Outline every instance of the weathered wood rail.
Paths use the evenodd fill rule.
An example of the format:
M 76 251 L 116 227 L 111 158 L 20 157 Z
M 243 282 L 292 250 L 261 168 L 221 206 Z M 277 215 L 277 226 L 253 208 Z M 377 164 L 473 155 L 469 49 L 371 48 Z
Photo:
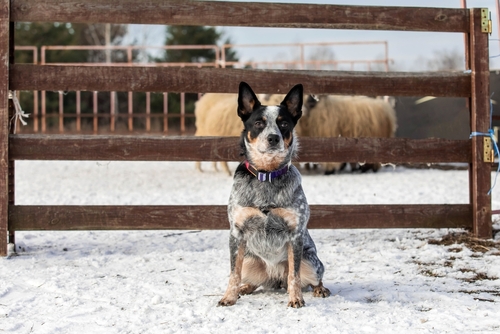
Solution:
M 359 94 L 361 86 L 364 95 L 421 96 L 429 95 L 443 97 L 471 97 L 471 75 L 464 73 L 412 73 L 340 71 L 321 71 L 259 70 L 221 68 L 196 68 L 150 67 L 65 66 L 49 65 L 13 64 L 10 68 L 10 83 L 12 90 L 45 90 L 63 91 L 72 90 L 91 91 L 98 87 L 102 91 L 126 91 L 130 89 L 137 91 L 161 91 L 167 88 L 169 92 L 186 92 L 196 93 L 200 86 L 210 92 L 234 92 L 242 78 L 252 83 L 256 92 L 277 93 L 286 93 L 294 82 L 307 82 L 305 93 L 325 94 L 335 92 L 339 94 Z
M 0 255 L 6 255 L 7 242 L 14 242 L 15 231 L 32 230 L 195 229 L 223 229 L 228 227 L 225 206 L 57 206 L 30 206 L 14 205 L 14 160 L 132 160 L 157 161 L 224 161 L 239 160 L 235 138 L 223 138 L 102 136 L 27 135 L 9 133 L 9 124 L 13 111 L 8 96 L 9 90 L 49 90 L 211 92 L 234 92 L 242 77 L 259 93 L 283 93 L 296 83 L 303 82 L 307 93 L 317 93 L 410 96 L 426 95 L 469 98 L 472 131 L 487 132 L 489 128 L 489 77 L 488 34 L 482 31 L 485 18 L 481 9 L 469 9 L 384 7 L 206 1 L 70 0 L 0 0 L 0 77 L 0 197 Z M 269 71 L 241 69 L 197 68 L 50 66 L 15 64 L 13 57 L 14 25 L 15 21 L 34 22 L 125 23 L 179 25 L 244 26 L 298 28 L 351 29 L 450 32 L 465 34 L 468 44 L 465 49 L 468 71 L 453 73 L 373 73 L 322 71 Z M 353 161 L 409 163 L 464 162 L 469 163 L 470 189 L 470 204 L 451 205 L 313 205 L 309 227 L 315 228 L 468 228 L 480 237 L 491 237 L 491 198 L 487 193 L 491 183 L 491 165 L 483 160 L 483 138 L 474 137 L 470 140 L 450 140 L 436 139 L 414 140 L 399 138 L 383 139 L 353 138 L 303 138 L 300 159 L 304 161 Z
M 241 159 L 239 154 L 238 137 L 183 137 L 112 135 L 108 136 L 62 135 L 27 135 L 10 135 L 9 149 L 12 160 L 109 160 L 148 161 L 237 161 Z M 332 157 L 341 161 L 356 161 L 398 163 L 406 163 L 471 162 L 471 153 L 470 140 L 422 139 L 413 140 L 404 138 L 351 138 L 341 137 L 339 138 L 300 138 L 301 153 L 297 161 L 308 162 L 317 162 L 332 161 Z M 197 148 L 197 153 L 193 155 L 193 148 Z

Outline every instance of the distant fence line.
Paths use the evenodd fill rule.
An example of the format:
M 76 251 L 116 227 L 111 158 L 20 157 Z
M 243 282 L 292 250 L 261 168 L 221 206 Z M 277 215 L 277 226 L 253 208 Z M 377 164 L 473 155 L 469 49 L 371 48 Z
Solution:
M 270 44 L 242 44 L 204 45 L 140 46 L 42 46 L 39 51 L 36 46 L 15 46 L 16 51 L 32 52 L 34 64 L 46 65 L 103 66 L 142 66 L 185 67 L 206 67 L 223 68 L 228 67 L 243 68 L 320 70 L 325 69 L 335 70 L 344 69 L 354 70 L 356 66 L 364 66 L 364 70 L 371 71 L 376 64 L 378 69 L 389 70 L 388 42 L 384 41 L 361 41 L 359 42 L 333 42 Z M 194 131 L 193 124 L 194 112 L 186 109 L 186 96 L 184 92 L 179 93 L 179 107 L 169 111 L 168 92 L 95 92 L 86 92 L 87 98 L 92 103 L 82 106 L 82 92 L 53 92 L 52 96 L 47 96 L 48 91 L 38 91 L 26 92 L 17 92 L 19 98 L 21 94 L 31 94 L 33 102 L 31 108 L 24 111 L 30 114 L 29 125 L 18 129 L 20 133 L 77 133 L 106 134 L 130 132 L 189 134 Z M 314 47 L 361 46 L 382 46 L 384 55 L 383 59 L 361 60 L 346 60 L 324 59 L 307 60 L 306 49 Z M 214 49 L 215 58 L 213 62 L 134 62 L 133 52 L 151 50 L 161 51 L 176 50 L 193 50 L 196 49 Z M 119 62 L 57 63 L 47 62 L 47 53 L 54 50 L 73 51 L 125 51 L 125 61 Z M 226 54 L 229 49 L 247 48 L 277 48 L 299 49 L 297 60 L 286 60 L 266 61 L 262 60 L 242 61 L 228 61 Z M 70 113 L 65 107 L 65 97 L 70 97 L 75 102 L 74 111 Z M 119 96 L 127 104 L 126 113 L 119 112 L 118 103 Z M 161 107 L 156 102 L 156 107 L 152 107 L 152 94 L 155 101 L 162 100 Z M 134 99 L 140 99 L 143 104 L 134 106 Z M 50 99 L 58 103 L 52 103 L 52 109 L 47 105 Z M 198 98 L 204 93 L 199 91 Z M 106 59 L 111 59 L 108 52 Z

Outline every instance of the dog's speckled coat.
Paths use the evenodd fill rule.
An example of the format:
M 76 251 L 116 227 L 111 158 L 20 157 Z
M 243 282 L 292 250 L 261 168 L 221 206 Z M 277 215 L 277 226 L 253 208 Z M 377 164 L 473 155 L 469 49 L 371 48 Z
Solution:
M 245 125 L 241 137 L 241 149 L 249 164 L 259 172 L 266 173 L 267 181 L 260 181 L 245 163 L 241 163 L 235 172 L 233 187 L 229 198 L 228 213 L 230 225 L 230 252 L 231 272 L 227 291 L 219 303 L 221 307 L 235 304 L 240 294 L 250 294 L 260 286 L 271 288 L 287 288 L 289 295 L 289 306 L 297 308 L 305 305 L 302 295 L 302 288 L 312 286 L 314 296 L 325 297 L 330 295 L 330 291 L 322 285 L 324 267 L 318 257 L 315 245 L 307 230 L 307 224 L 310 213 L 308 204 L 301 185 L 301 174 L 291 163 L 299 145 L 294 133 L 294 127 L 301 116 L 303 89 L 301 84 L 294 86 L 278 106 L 265 106 L 261 104 L 248 84 L 242 82 L 239 87 L 238 104 L 238 114 Z M 284 174 L 269 180 L 269 172 L 286 170 Z

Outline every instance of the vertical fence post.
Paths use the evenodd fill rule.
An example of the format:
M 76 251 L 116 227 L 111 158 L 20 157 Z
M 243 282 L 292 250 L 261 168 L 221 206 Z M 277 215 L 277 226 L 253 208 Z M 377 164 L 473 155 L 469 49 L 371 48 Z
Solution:
M 115 116 L 116 110 L 115 112 L 116 106 L 115 102 L 116 98 L 116 92 L 112 91 L 110 94 L 110 130 L 113 134 L 115 131 Z
M 486 133 L 490 127 L 489 64 L 488 39 L 489 35 L 481 30 L 481 8 L 475 8 L 470 10 L 470 22 L 471 26 L 469 44 L 471 71 L 471 131 Z M 483 147 L 483 136 L 472 136 L 472 163 L 470 167 L 470 181 L 471 201 L 473 213 L 473 233 L 477 236 L 483 238 L 492 238 L 491 204 L 491 196 L 487 194 L 491 186 L 491 164 L 484 162 Z
M 98 93 L 99 92 L 95 91 L 93 93 L 93 134 L 97 134 L 98 132 Z
M 62 91 L 59 91 L 58 95 L 59 99 L 59 132 L 60 134 L 64 133 L 64 96 Z
M 164 134 L 168 134 L 168 94 L 169 93 L 165 92 L 163 94 L 163 114 L 164 112 L 163 121 L 163 130 Z
M 186 93 L 182 92 L 180 94 L 180 131 L 181 135 L 184 135 L 185 133 L 185 94 Z
M 46 107 L 47 109 L 46 102 L 46 91 L 44 90 L 42 91 L 41 92 L 41 133 L 46 133 Z M 41 49 L 41 60 L 40 64 L 45 66 L 46 60 L 46 46 L 42 46 Z
M 9 75 L 10 19 L 10 0 L 0 0 L 0 60 L 0 93 L 0 256 L 7 256 L 8 222 L 9 185 L 9 153 L 8 149 L 9 121 L 9 96 L 8 92 L 9 86 Z
M 15 161 L 10 159 L 10 153 L 9 151 L 8 174 L 8 205 L 15 205 Z M 17 119 L 15 119 L 15 126 L 12 125 L 12 117 L 15 113 L 14 108 L 14 95 L 18 94 L 18 92 L 12 92 L 12 99 L 9 99 L 8 104 L 8 123 L 10 127 L 7 134 L 15 133 L 14 130 L 15 128 L 19 129 L 21 125 L 20 121 Z M 9 26 L 9 64 L 14 64 L 15 60 L 15 23 L 10 21 Z M 8 239 L 8 243 L 15 244 L 15 231 L 9 230 L 8 224 L 9 220 L 7 218 Z
M 81 93 L 80 91 L 76 91 L 76 131 L 79 132 L 81 131 Z
M 133 92 L 128 92 L 128 129 L 131 133 L 133 130 Z
M 150 92 L 146 92 L 146 131 L 148 134 L 151 130 L 151 96 L 150 98 L 151 93 Z

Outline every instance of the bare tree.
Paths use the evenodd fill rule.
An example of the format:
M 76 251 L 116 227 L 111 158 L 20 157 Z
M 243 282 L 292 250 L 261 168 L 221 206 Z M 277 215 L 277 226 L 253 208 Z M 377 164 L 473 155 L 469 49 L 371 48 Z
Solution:
M 335 55 L 331 47 L 325 46 L 319 46 L 314 49 L 312 54 L 308 58 L 308 64 L 306 65 L 306 69 L 321 70 L 319 69 L 328 70 L 333 70 L 337 69 L 337 65 L 333 63 L 335 60 Z
M 426 70 L 437 71 L 449 71 L 463 69 L 465 61 L 464 59 L 464 55 L 459 52 L 456 49 L 452 50 L 446 50 L 442 50 L 434 51 L 434 57 L 427 60 L 426 65 Z
M 276 63 L 283 62 L 288 62 L 285 66 L 285 68 L 290 69 L 327 70 L 336 69 L 336 66 L 333 64 L 335 57 L 333 50 L 327 46 L 317 46 L 314 50 L 303 53 L 301 49 L 297 47 L 293 47 L 288 51 L 283 51 L 276 54 L 275 59 Z

